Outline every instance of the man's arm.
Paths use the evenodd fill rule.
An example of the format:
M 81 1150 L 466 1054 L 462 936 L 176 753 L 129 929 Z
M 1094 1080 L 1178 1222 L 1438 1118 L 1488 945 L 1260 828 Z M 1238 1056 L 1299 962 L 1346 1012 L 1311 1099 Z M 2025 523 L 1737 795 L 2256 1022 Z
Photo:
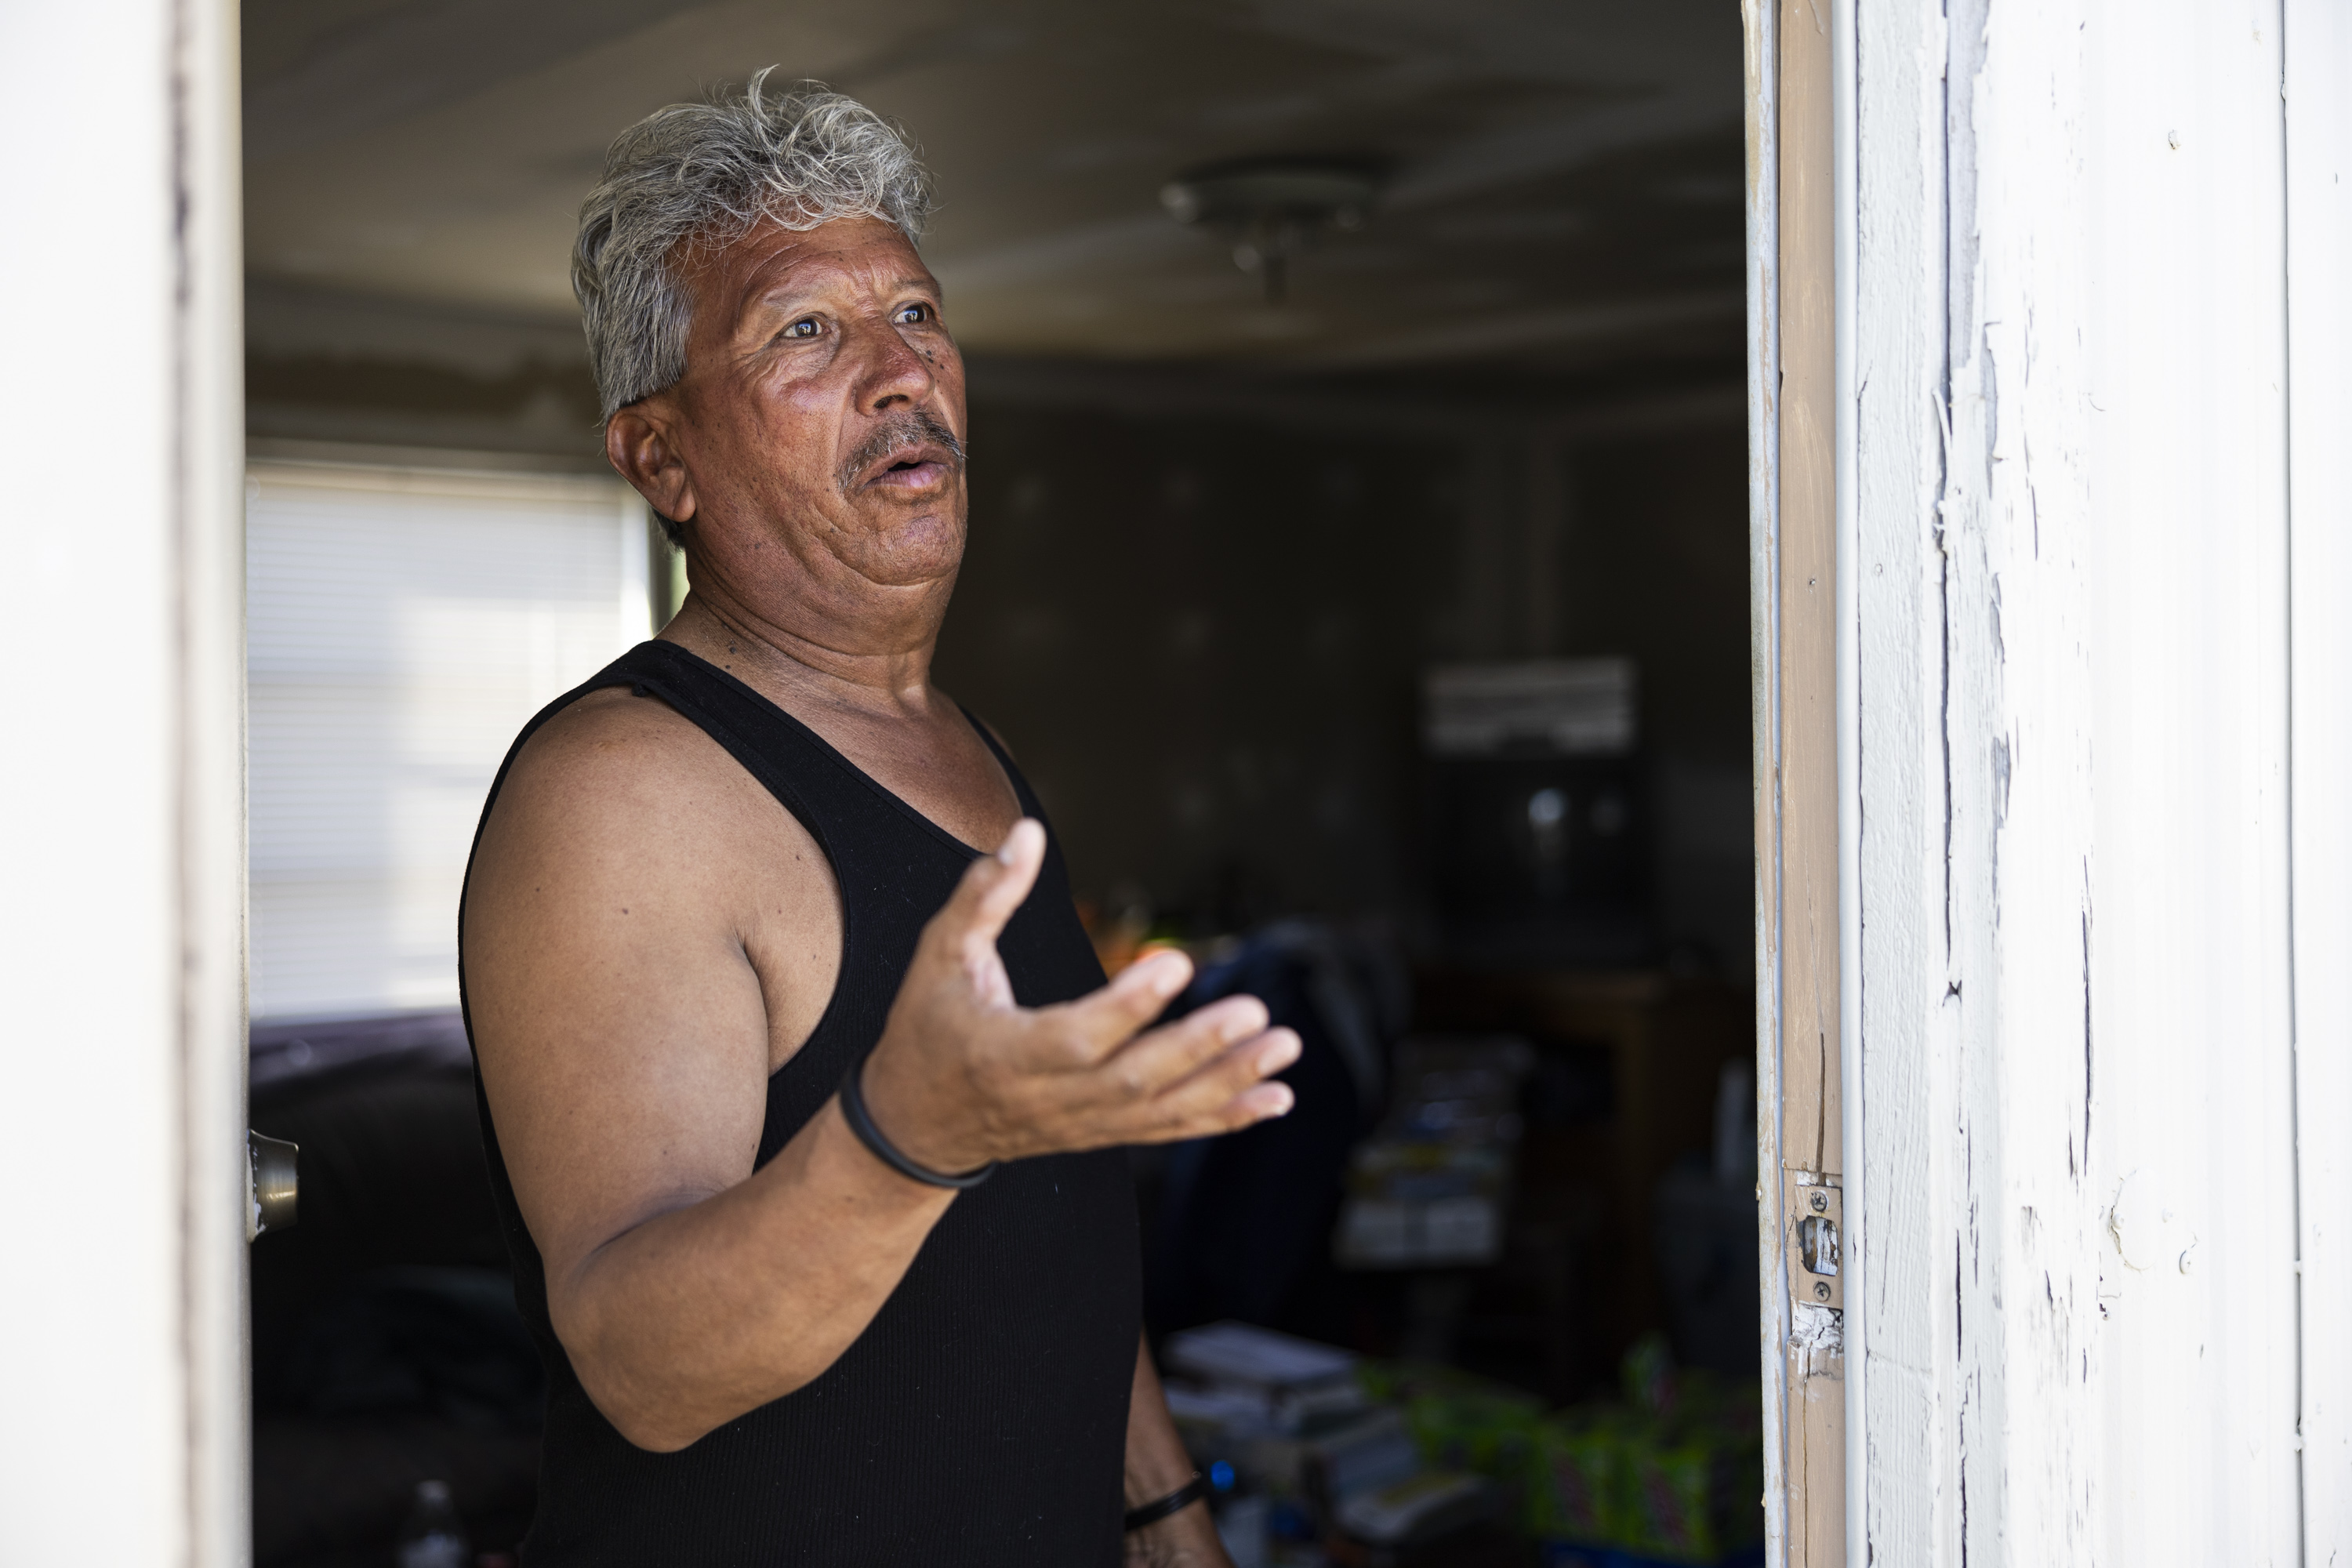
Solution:
M 1130 1510 L 1166 1498 L 1190 1481 L 1196 1469 L 1167 1408 L 1164 1394 L 1146 1342 L 1139 1342 L 1132 1388 L 1126 1454 L 1126 1503 Z M 1144 1568 L 1233 1568 L 1204 1500 L 1126 1536 L 1126 1562 Z
M 754 942 L 838 952 L 838 918 L 828 869 L 804 832 L 698 731 L 655 704 L 618 700 L 554 721 L 524 751 L 486 831 L 466 910 L 468 985 L 484 1083 L 520 1210 L 544 1260 L 552 1323 L 590 1396 L 632 1443 L 667 1452 L 815 1378 L 853 1342 L 887 1299 L 953 1195 L 891 1173 L 856 1141 L 831 1100 L 755 1175 L 776 1020 L 790 1020 L 787 1056 L 824 1006 L 832 970 L 819 962 L 771 963 L 770 972 L 818 975 L 817 995 L 772 994 L 748 951 Z M 1261 1081 L 1297 1058 L 1296 1037 L 1266 1029 L 1263 1007 L 1239 997 L 1139 1036 L 1190 973 L 1175 955 L 1132 966 L 1109 986 L 1071 1005 L 1031 1011 L 1015 1006 L 993 941 L 1034 882 L 1044 836 L 1025 823 L 998 856 L 982 857 L 926 931 L 865 1079 L 876 1121 L 914 1158 L 943 1171 L 1048 1152 L 1224 1131 L 1288 1109 L 1288 1089 Z

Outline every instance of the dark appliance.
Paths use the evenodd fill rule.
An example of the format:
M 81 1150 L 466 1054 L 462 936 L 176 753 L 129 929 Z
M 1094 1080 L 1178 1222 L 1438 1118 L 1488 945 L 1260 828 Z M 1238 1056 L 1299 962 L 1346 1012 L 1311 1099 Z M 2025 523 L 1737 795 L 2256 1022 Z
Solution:
M 1633 745 L 1633 669 L 1630 660 L 1607 659 L 1447 667 L 1425 679 L 1428 829 L 1433 892 L 1447 946 L 1458 960 L 1507 963 L 1631 964 L 1649 958 L 1652 937 L 1646 917 L 1650 857 L 1645 771 Z

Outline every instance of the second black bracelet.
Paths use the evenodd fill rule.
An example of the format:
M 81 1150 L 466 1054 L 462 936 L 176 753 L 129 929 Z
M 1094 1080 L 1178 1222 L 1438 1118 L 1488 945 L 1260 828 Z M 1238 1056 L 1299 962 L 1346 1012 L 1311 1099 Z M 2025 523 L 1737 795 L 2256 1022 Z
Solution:
M 1186 1485 L 1160 1499 L 1128 1510 L 1124 1517 L 1124 1531 L 1132 1532 L 1169 1518 L 1206 1496 L 1210 1489 L 1210 1482 L 1197 1471 Z
M 975 1187 L 993 1173 L 998 1163 L 992 1160 L 967 1173 L 954 1173 L 937 1172 L 909 1158 L 887 1138 L 875 1122 L 862 1097 L 862 1075 L 866 1058 L 862 1056 L 845 1073 L 837 1093 L 845 1121 L 863 1144 L 878 1159 L 909 1179 L 933 1186 L 959 1190 Z

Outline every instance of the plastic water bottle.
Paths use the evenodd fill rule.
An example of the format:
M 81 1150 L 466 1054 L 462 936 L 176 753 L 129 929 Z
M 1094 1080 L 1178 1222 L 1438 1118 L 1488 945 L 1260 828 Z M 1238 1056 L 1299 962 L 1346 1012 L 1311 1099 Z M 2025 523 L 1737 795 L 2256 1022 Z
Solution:
M 415 1500 L 398 1542 L 396 1560 L 399 1568 L 467 1568 L 470 1562 L 469 1543 L 446 1482 L 433 1479 L 418 1483 Z

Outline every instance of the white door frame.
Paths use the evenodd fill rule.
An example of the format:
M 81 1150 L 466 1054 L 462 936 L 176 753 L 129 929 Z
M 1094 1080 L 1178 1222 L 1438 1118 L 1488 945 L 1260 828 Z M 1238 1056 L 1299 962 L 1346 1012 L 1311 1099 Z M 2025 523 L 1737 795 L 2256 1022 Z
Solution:
M 0 142 L 14 149 L 6 234 L 0 236 L 0 340 L 9 346 L 0 411 L 16 452 L 9 552 L 18 587 L 0 625 L 16 743 L 0 774 L 0 991 L 9 1001 L 0 1066 L 0 1189 L 9 1194 L 11 1271 L 0 1304 L 0 1561 L 225 1568 L 249 1561 L 243 977 L 242 363 L 236 9 L 228 0 L 82 0 L 0 12 Z
M 2293 917 L 2301 1351 L 2300 1426 L 2305 1563 L 2319 1564 L 2352 1560 L 2352 1338 L 2340 1331 L 2352 1321 L 2352 994 L 2343 983 L 2347 954 L 2352 954 L 2352 307 L 2344 281 L 2352 276 L 2352 16 L 2333 0 L 2287 0 L 2284 5 L 2289 424 Z
M 2065 0 L 2028 7 L 1967 0 L 1748 0 L 1750 336 L 1759 877 L 1759 1115 L 1763 1329 L 1773 1562 L 2336 1562 L 2352 1538 L 2352 26 L 2331 0 Z M 1788 1246 L 1801 1182 L 1843 1188 L 1842 1313 L 1808 1313 Z

